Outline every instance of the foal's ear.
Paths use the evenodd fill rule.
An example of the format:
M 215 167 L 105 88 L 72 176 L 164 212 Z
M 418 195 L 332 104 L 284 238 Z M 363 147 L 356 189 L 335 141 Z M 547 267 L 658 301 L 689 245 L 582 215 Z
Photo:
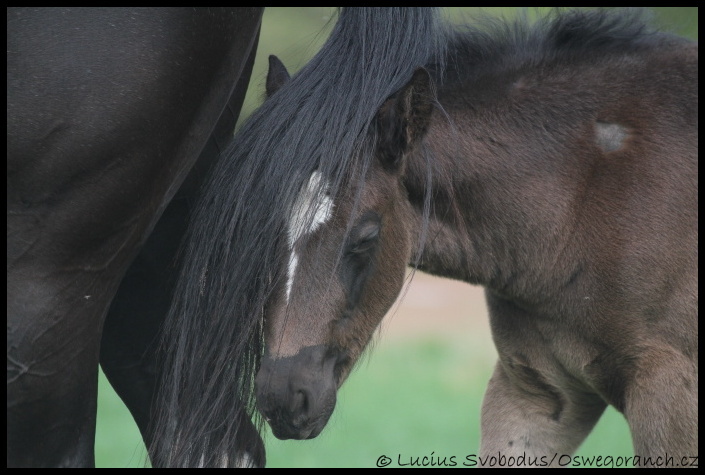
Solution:
M 405 154 L 412 150 L 425 134 L 429 126 L 433 109 L 433 102 L 432 81 L 427 70 L 419 67 L 413 74 L 409 82 L 401 89 L 384 102 L 376 117 L 376 124 L 378 140 L 377 145 L 377 154 L 384 167 L 392 170 L 400 165 Z
M 279 58 L 274 55 L 269 55 L 269 67 L 266 82 L 266 93 L 268 98 L 272 96 L 276 92 L 285 84 L 290 80 L 290 76 L 286 68 Z

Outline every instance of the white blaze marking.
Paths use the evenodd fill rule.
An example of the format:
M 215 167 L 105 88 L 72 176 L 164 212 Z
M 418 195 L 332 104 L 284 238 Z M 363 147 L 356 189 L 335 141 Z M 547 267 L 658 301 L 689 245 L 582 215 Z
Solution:
M 289 301 L 295 273 L 298 263 L 298 257 L 294 249 L 296 242 L 305 235 L 312 233 L 330 219 L 333 209 L 333 200 L 326 193 L 328 185 L 320 172 L 315 171 L 311 176 L 307 185 L 301 191 L 294 205 L 288 224 L 288 241 L 291 252 L 289 261 L 287 287 L 286 286 L 287 302 Z

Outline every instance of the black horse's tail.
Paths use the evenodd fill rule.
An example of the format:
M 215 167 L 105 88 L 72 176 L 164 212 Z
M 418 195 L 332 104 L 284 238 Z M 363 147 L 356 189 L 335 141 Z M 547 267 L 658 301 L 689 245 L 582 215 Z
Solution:
M 352 160 L 380 104 L 407 81 L 416 67 L 426 64 L 442 43 L 438 10 L 430 8 L 344 8 L 330 37 L 318 54 L 248 120 L 212 171 L 193 214 L 183 252 L 181 274 L 164 331 L 163 344 L 165 355 L 161 387 L 156 406 L 157 416 L 150 456 L 155 466 L 212 466 L 265 465 L 264 447 L 258 432 L 261 427 L 253 402 L 254 379 L 263 350 L 263 311 L 272 291 L 282 286 L 278 279 L 286 259 L 281 243 L 286 242 L 284 222 L 298 192 L 316 168 L 335 178 L 332 192 L 353 166 Z

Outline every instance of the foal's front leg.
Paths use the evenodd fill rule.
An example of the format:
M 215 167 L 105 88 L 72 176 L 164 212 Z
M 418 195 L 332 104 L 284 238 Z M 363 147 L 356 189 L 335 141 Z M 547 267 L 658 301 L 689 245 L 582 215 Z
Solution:
M 572 455 L 594 426 L 607 405 L 598 398 L 591 398 L 578 402 L 571 400 L 565 392 L 551 384 L 537 372 L 535 378 L 529 376 L 535 371 L 527 366 L 507 368 L 498 360 L 483 401 L 481 426 L 482 430 L 480 464 L 484 466 L 531 466 L 536 467 L 555 466 L 566 461 L 565 457 L 561 461 L 561 455 Z
M 682 352 L 664 345 L 654 345 L 645 348 L 636 363 L 636 370 L 627 388 L 624 414 L 629 424 L 632 434 L 635 455 L 640 457 L 638 466 L 657 467 L 698 467 L 698 364 Z

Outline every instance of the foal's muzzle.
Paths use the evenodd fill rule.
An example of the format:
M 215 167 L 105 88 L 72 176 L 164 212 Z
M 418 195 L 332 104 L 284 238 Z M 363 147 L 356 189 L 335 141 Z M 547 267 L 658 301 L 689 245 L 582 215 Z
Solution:
M 280 439 L 308 439 L 316 437 L 323 430 L 335 407 L 337 387 L 335 375 L 336 358 L 327 354 L 325 345 L 319 345 L 304 348 L 293 356 L 274 359 L 267 355 L 263 359 L 261 367 L 256 378 L 257 407 L 270 425 L 275 436 Z

